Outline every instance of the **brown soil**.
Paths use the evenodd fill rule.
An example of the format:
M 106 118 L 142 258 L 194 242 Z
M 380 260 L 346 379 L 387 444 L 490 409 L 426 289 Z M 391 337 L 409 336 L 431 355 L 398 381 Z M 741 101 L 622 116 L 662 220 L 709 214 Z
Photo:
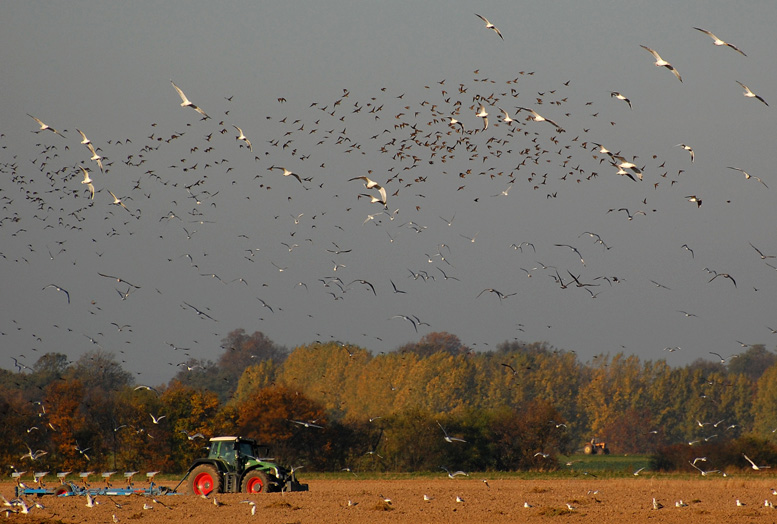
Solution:
M 145 496 L 97 497 L 100 505 L 87 509 L 85 496 L 37 498 L 46 508 L 33 508 L 28 515 L 10 515 L 10 522 L 112 523 L 114 514 L 119 522 L 211 524 L 221 522 L 313 523 L 448 522 L 592 522 L 596 524 L 634 522 L 691 523 L 777 522 L 777 510 L 764 506 L 765 499 L 777 503 L 777 495 L 772 494 L 777 478 L 751 476 L 686 480 L 644 477 L 623 479 L 525 480 L 505 479 L 488 481 L 488 486 L 479 478 L 399 480 L 310 480 L 310 492 L 260 494 L 256 495 L 231 494 L 215 495 L 220 506 L 196 496 L 165 495 L 156 502 Z M 2 483 L 0 493 L 11 499 L 13 494 L 13 484 Z M 256 505 L 256 514 L 251 516 L 251 506 L 243 500 L 253 500 Z M 654 511 L 652 501 L 654 497 L 664 507 Z M 682 499 L 688 507 L 676 507 L 675 502 Z M 746 505 L 737 507 L 737 498 Z M 425 493 L 433 500 L 423 501 Z M 28 497 L 28 503 L 35 503 L 34 497 Z M 534 507 L 525 509 L 525 501 Z M 148 503 L 153 509 L 142 509 Z M 576 509 L 568 510 L 567 502 Z

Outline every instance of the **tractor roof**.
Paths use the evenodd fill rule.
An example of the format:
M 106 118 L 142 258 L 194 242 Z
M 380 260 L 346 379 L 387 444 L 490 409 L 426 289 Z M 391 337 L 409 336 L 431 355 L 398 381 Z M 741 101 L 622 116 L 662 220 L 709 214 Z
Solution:
M 221 436 L 217 437 L 214 437 L 210 438 L 211 443 L 212 442 L 219 441 L 242 441 L 255 442 L 255 440 L 250 438 L 234 436 Z

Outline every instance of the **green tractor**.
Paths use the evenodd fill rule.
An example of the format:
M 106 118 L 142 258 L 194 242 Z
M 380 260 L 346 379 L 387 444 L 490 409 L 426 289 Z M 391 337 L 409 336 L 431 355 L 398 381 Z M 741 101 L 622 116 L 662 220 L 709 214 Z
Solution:
M 208 457 L 195 460 L 180 483 L 187 482 L 185 491 L 191 494 L 207 496 L 212 493 L 261 493 L 277 491 L 308 491 L 308 485 L 299 483 L 294 472 L 276 464 L 271 458 L 259 458 L 261 446 L 253 439 L 231 436 L 211 437 Z M 266 448 L 261 450 L 267 452 Z

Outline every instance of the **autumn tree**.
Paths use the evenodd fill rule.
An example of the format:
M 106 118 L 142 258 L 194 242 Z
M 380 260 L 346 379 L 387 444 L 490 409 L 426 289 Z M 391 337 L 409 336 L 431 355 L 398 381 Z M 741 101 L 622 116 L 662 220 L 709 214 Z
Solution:
M 269 360 L 277 364 L 282 364 L 288 354 L 286 349 L 278 346 L 262 333 L 258 331 L 249 336 L 242 328 L 231 331 L 221 342 L 221 347 L 224 351 L 219 358 L 216 364 L 219 370 L 219 375 L 228 387 L 229 392 L 228 397 L 235 391 L 239 380 L 244 371 L 250 366 Z
M 468 352 L 469 348 L 464 345 L 457 336 L 446 332 L 430 332 L 422 337 L 417 343 L 410 343 L 403 346 L 398 349 L 399 352 L 411 352 L 423 357 L 429 356 L 437 352 L 444 352 L 452 355 L 456 355 Z
M 777 354 L 767 350 L 763 344 L 755 344 L 748 347 L 748 349 L 730 360 L 727 366 L 729 374 L 741 374 L 746 375 L 751 381 L 757 381 L 766 370 L 777 362 Z
M 277 385 L 258 390 L 238 406 L 237 431 L 242 435 L 253 437 L 265 444 L 272 446 L 274 456 L 280 457 L 282 462 L 295 463 L 304 460 L 310 463 L 318 463 L 320 451 L 327 443 L 326 426 L 328 421 L 323 407 L 301 393 L 283 385 Z
M 777 429 L 777 364 L 767 369 L 761 376 L 757 383 L 757 389 L 752 408 L 752 412 L 754 419 L 754 428 L 757 433 L 775 440 L 775 429 Z

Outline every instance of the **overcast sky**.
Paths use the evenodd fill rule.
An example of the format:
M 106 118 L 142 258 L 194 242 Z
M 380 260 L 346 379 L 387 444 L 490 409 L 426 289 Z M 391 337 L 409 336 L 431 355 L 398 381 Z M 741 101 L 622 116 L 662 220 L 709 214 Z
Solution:
M 62 352 L 74 359 L 97 345 L 114 353 L 140 384 L 166 382 L 187 358 L 217 359 L 221 339 L 234 328 L 261 332 L 289 349 L 316 341 L 337 340 L 386 352 L 432 331 L 449 331 L 476 350 L 489 350 L 505 340 L 537 341 L 575 352 L 583 363 L 602 353 L 622 352 L 681 366 L 716 351 L 726 357 L 756 342 L 775 347 L 777 272 L 777 224 L 774 108 L 742 94 L 741 81 L 767 102 L 777 104 L 773 2 L 673 1 L 557 1 L 541 2 L 129 2 L 11 2 L 4 5 L 0 87 L 0 205 L 0 366 L 13 370 L 12 356 L 30 365 L 44 352 Z M 642 170 L 642 181 L 620 176 L 594 142 L 632 161 Z M 387 208 L 360 195 L 379 196 L 379 190 L 348 179 L 365 175 L 386 189 Z M 102 173 L 75 128 L 87 134 L 106 164 Z M 212 118 L 206 120 L 182 103 L 170 80 Z M 678 70 L 681 82 L 640 46 L 651 47 Z M 92 202 L 78 164 L 89 170 L 96 192 Z M 694 27 L 706 29 L 743 51 L 720 45 Z M 528 120 L 530 108 L 561 126 Z M 28 113 L 61 132 L 64 138 L 39 127 Z M 474 14 L 488 18 L 502 32 L 503 40 Z M 234 126 L 240 127 L 254 147 L 249 152 Z M 476 113 L 482 103 L 488 113 L 489 128 Z M 620 91 L 634 106 L 610 96 Z M 111 190 L 128 209 L 112 204 Z M 516 121 L 505 124 L 500 107 Z

